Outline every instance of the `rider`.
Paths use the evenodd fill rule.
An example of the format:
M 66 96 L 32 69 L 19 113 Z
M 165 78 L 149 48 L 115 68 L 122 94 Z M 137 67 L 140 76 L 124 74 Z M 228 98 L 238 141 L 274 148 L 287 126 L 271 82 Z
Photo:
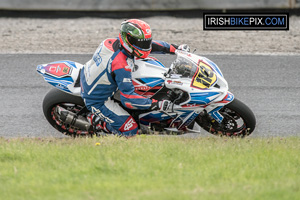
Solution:
M 166 100 L 160 101 L 144 97 L 135 93 L 131 77 L 131 71 L 134 65 L 134 56 L 140 58 L 146 58 L 152 52 L 174 54 L 176 49 L 189 51 L 189 47 L 186 45 L 179 46 L 161 41 L 152 41 L 152 35 L 150 27 L 146 22 L 136 19 L 130 19 L 121 23 L 120 33 L 118 38 L 110 38 L 103 41 L 96 50 L 91 60 L 86 63 L 81 71 L 80 77 L 81 85 L 81 95 L 87 107 L 92 113 L 88 118 L 92 125 L 110 133 L 121 135 L 128 137 L 136 135 L 138 131 L 138 126 L 133 117 L 111 98 L 116 91 L 120 89 L 120 96 L 123 107 L 131 109 L 167 110 L 171 102 Z

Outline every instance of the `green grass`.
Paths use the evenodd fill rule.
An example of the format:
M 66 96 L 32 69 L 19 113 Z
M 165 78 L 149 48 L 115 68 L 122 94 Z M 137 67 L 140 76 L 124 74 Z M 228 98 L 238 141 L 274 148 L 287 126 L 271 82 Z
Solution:
M 129 139 L 115 137 L 70 139 L 0 139 L 0 199 L 6 200 L 17 199 L 39 200 L 56 199 L 70 200 L 83 199 L 141 199 L 145 200 L 150 199 L 196 199 L 281 199 L 300 199 L 300 138 L 255 138 L 237 139 L 215 138 L 211 137 L 197 138 L 146 136 L 142 135 L 137 137 Z

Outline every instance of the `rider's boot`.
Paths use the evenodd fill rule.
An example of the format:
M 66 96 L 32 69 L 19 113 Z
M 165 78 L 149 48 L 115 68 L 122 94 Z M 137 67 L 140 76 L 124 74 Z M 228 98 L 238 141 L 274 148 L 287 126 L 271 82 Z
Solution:
M 94 132 L 98 132 L 103 131 L 105 133 L 109 133 L 111 132 L 107 129 L 106 124 L 106 122 L 102 121 L 101 118 L 91 113 L 87 115 L 87 119 L 91 125 L 94 131 Z

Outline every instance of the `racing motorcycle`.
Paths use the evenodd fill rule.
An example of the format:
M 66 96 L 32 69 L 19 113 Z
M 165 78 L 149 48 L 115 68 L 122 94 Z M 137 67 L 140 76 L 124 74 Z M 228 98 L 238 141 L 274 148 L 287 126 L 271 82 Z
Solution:
M 235 137 L 244 137 L 249 135 L 255 130 L 256 120 L 254 114 L 247 105 L 235 98 L 233 94 L 228 91 L 228 84 L 218 66 L 210 60 L 204 57 L 184 51 L 176 50 L 177 57 L 170 67 L 166 68 L 160 61 L 153 57 L 149 57 L 145 59 L 136 59 L 132 72 L 132 82 L 135 88 L 135 92 L 146 97 L 158 100 L 168 100 L 172 102 L 172 106 L 167 111 L 135 110 L 130 110 L 121 105 L 120 96 L 118 91 L 114 94 L 112 98 L 131 114 L 138 124 L 140 129 L 139 133 L 146 134 L 156 133 L 171 134 L 182 134 L 190 132 L 200 133 L 201 128 L 213 135 Z M 44 80 L 55 87 L 48 92 L 44 98 L 43 103 L 43 112 L 48 122 L 59 131 L 67 135 L 73 136 L 90 135 L 100 135 L 104 132 L 95 129 L 87 120 L 87 116 L 90 112 L 86 107 L 83 100 L 80 95 L 80 71 L 84 65 L 71 61 L 58 61 L 47 64 L 37 65 L 37 71 L 43 76 Z

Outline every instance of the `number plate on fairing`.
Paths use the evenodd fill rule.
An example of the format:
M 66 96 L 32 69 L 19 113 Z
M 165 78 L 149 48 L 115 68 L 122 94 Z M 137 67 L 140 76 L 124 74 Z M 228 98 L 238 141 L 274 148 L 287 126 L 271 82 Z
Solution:
M 200 60 L 199 65 L 198 63 L 198 68 L 192 80 L 191 88 L 192 87 L 194 87 L 200 89 L 205 89 L 209 88 L 217 81 L 217 77 L 215 73 L 210 67 L 209 65 Z

